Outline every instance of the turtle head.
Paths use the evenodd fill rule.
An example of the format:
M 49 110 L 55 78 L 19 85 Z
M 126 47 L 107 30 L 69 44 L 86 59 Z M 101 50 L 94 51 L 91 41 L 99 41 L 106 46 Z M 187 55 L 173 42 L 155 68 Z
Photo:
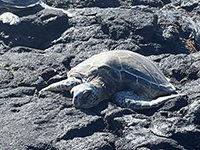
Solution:
M 81 84 L 80 84 L 76 86 L 71 89 L 71 93 L 73 96 L 73 104 L 75 107 L 90 108 L 97 105 L 102 99 L 101 100 L 100 91 L 94 84 L 90 83 L 83 83 Z

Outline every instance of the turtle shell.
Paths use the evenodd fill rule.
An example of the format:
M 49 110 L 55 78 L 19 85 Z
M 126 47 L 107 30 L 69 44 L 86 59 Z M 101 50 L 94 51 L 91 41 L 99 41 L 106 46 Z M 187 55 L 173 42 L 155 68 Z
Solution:
M 38 4 L 39 4 L 40 0 L 0 0 L 0 6 L 10 7 L 19 8 L 23 8 L 32 7 Z
M 105 52 L 95 55 L 79 64 L 73 68 L 68 72 L 68 77 L 74 77 L 81 78 L 85 82 L 89 82 L 97 77 L 108 85 L 114 82 L 116 86 L 110 88 L 114 88 L 115 92 L 123 90 L 132 90 L 138 95 L 145 98 L 154 98 L 162 95 L 166 95 L 175 91 L 175 89 L 172 84 L 169 83 L 167 79 L 159 69 L 147 58 L 137 53 L 125 50 L 115 50 L 113 51 Z

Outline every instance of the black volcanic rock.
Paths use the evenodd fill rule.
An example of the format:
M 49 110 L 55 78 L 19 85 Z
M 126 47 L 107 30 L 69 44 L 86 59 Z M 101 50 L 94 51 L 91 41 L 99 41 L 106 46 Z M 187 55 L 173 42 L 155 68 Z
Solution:
M 62 11 L 51 10 L 47 9 L 33 10 L 30 8 L 17 12 L 21 19 L 21 23 L 15 26 L 11 26 L 0 23 L 0 127 L 0 150 L 12 149 L 19 150 L 25 149 L 34 150 L 54 150 L 69 149 L 84 150 L 96 149 L 105 150 L 109 149 L 113 150 L 142 149 L 174 149 L 187 150 L 200 149 L 200 66 L 200 39 L 199 31 L 200 25 L 199 0 L 188 1 L 186 0 L 161 0 L 109 0 L 105 1 L 97 0 L 76 1 L 68 0 L 43 0 L 50 5 L 66 9 L 73 14 L 75 14 L 72 18 L 68 18 Z M 95 54 L 106 51 L 118 49 L 134 51 L 147 56 L 156 64 L 170 81 L 176 88 L 178 92 L 186 95 L 176 98 L 170 99 L 158 108 L 136 111 L 120 107 L 113 103 L 111 99 L 103 101 L 99 105 L 89 109 L 77 109 L 72 106 L 72 97 L 69 92 L 45 92 L 38 96 L 39 90 L 54 82 L 67 78 L 67 72 L 73 67 L 79 63 Z
M 23 16 L 21 16 L 21 22 L 17 25 L 10 26 L 10 25 L 1 23 L 0 21 L 0 29 L 1 31 L 0 40 L 4 41 L 4 43 L 10 47 L 19 46 L 27 46 L 27 47 L 43 49 L 49 47 L 50 42 L 54 39 L 56 38 L 69 27 L 68 20 L 68 16 L 64 13 L 61 11 L 57 11 L 49 9 L 44 9 L 40 11 L 39 11 L 34 14 L 30 14 L 28 13 L 24 10 L 21 11 L 23 12 L 16 12 Z M 28 8 L 26 9 L 30 9 L 32 8 Z

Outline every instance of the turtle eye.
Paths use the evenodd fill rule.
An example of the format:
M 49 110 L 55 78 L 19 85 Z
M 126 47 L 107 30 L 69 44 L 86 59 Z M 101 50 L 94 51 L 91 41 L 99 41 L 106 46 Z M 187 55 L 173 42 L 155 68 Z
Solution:
M 92 92 L 90 91 L 85 91 L 82 95 L 82 99 L 88 99 L 90 96 Z

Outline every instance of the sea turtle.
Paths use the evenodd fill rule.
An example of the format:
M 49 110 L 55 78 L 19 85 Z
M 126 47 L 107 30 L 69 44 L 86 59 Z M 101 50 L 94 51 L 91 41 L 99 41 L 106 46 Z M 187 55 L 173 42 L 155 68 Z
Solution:
M 12 25 L 16 25 L 20 23 L 20 18 L 16 15 L 11 12 L 14 12 L 23 9 L 31 7 L 34 7 L 39 6 L 39 7 L 51 9 L 63 11 L 64 13 L 68 15 L 68 17 L 73 17 L 73 15 L 67 11 L 63 9 L 51 7 L 47 5 L 43 2 L 40 0 L 0 0 L 0 21 L 3 21 L 1 22 L 6 23 Z
M 126 107 L 134 109 L 144 109 L 158 106 L 167 100 L 175 97 L 179 95 L 175 93 L 175 89 L 174 87 L 157 67 L 146 57 L 134 52 L 126 50 L 113 50 L 95 55 L 79 64 L 73 68 L 68 72 L 68 78 L 64 80 L 54 83 L 39 91 L 40 95 L 43 91 L 61 91 L 66 90 L 70 91 L 73 96 L 73 105 L 76 107 L 90 108 L 98 104 L 103 100 L 111 98 L 113 96 L 115 102 L 122 107 Z

